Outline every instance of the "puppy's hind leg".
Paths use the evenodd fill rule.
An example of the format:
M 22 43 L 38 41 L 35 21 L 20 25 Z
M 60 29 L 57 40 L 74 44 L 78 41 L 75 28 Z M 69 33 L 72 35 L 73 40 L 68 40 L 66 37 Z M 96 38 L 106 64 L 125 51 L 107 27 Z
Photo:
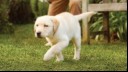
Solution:
M 81 36 L 78 36 L 74 38 L 74 47 L 75 45 L 74 50 L 74 55 L 73 59 L 75 60 L 79 60 L 80 59 L 80 55 L 81 45 Z

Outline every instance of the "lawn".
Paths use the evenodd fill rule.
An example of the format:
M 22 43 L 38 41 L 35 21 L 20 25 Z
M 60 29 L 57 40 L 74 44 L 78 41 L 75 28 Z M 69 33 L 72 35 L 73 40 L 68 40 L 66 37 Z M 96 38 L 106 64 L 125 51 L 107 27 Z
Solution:
M 43 39 L 38 39 L 34 37 L 33 26 L 33 24 L 28 24 L 26 25 L 19 25 L 15 26 L 15 33 L 13 34 L 6 34 L 0 35 L 0 71 L 126 71 L 127 69 L 127 45 L 125 42 L 109 43 L 110 44 L 104 43 L 93 43 L 90 45 L 82 45 L 81 52 L 81 58 L 79 61 L 75 61 L 71 58 L 73 58 L 73 46 L 71 42 L 68 47 L 63 50 L 63 54 L 65 58 L 66 59 L 62 62 L 55 62 L 55 58 L 47 62 L 43 61 L 43 56 L 45 53 L 45 52 L 50 48 L 43 45 L 47 42 Z

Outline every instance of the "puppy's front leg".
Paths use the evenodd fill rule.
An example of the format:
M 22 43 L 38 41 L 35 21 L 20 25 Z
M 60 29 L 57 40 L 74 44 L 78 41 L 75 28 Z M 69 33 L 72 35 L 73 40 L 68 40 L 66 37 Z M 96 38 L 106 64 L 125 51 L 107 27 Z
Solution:
M 52 46 L 52 44 L 49 38 L 46 37 L 47 43 L 46 42 L 45 46 Z
M 61 52 L 67 45 L 68 47 L 69 41 L 67 40 L 65 41 L 61 41 L 54 45 L 48 50 L 44 56 L 43 60 L 46 61 L 47 61 L 54 57 L 55 55 L 58 56 L 57 59 L 57 61 L 59 61 L 63 60 L 63 56 Z M 60 54 L 62 55 L 59 55 Z

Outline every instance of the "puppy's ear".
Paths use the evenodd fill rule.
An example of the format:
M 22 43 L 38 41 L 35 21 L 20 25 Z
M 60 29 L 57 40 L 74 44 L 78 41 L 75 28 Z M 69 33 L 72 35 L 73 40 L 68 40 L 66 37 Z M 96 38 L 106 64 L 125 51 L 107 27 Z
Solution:
M 59 26 L 59 22 L 56 18 L 52 18 L 53 25 L 54 27 L 53 26 L 54 32 L 56 32 Z

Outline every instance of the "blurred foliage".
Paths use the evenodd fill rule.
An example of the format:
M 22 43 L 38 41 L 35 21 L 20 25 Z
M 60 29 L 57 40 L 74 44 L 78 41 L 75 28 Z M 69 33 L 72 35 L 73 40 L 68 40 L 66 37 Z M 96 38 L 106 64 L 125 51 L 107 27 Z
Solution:
M 0 0 L 0 34 L 3 33 L 13 33 L 14 31 L 14 29 L 13 24 L 8 21 L 8 1 L 10 0 Z
M 37 16 L 46 15 L 48 10 L 48 4 L 47 2 L 43 2 L 43 3 L 38 0 L 0 0 L 0 33 L 12 33 L 14 32 L 14 28 L 13 25 L 12 23 L 13 23 L 16 24 L 25 24 L 29 22 L 35 23 L 33 22 L 35 21 L 34 18 L 35 20 Z M 11 22 L 12 22 L 11 24 L 10 22 Z
M 30 2 L 32 0 L 10 0 L 9 5 L 9 21 L 10 21 L 15 24 L 23 24 L 32 22 L 34 19 L 35 15 L 33 14 Z
M 47 13 L 49 4 L 46 2 L 41 2 L 38 0 L 0 0 L 0 33 L 13 33 L 14 31 L 14 29 L 13 24 L 8 21 L 10 17 L 10 15 L 8 15 L 11 8 L 11 6 L 15 6 L 11 9 L 13 10 L 12 13 L 13 13 L 12 15 L 14 19 L 13 21 L 19 21 L 17 22 L 13 22 L 17 24 L 18 23 L 25 23 L 27 19 L 25 17 L 24 19 L 24 14 L 25 16 L 26 12 L 29 12 L 31 15 L 28 14 L 27 16 L 31 18 L 34 24 L 35 19 L 34 21 L 32 18 L 33 18 L 37 19 L 35 18 L 39 16 L 46 15 Z M 109 17 L 110 21 L 109 19 L 110 27 L 110 32 L 111 34 L 115 32 L 118 38 L 122 41 L 127 41 L 127 12 L 111 12 L 109 13 L 110 17 L 109 15 L 110 19 Z M 90 31 L 92 32 L 101 31 L 103 30 L 103 24 L 102 26 L 103 18 L 102 13 L 98 13 L 97 15 L 93 17 L 92 22 L 90 27 Z M 102 3 L 102 0 L 89 0 L 89 3 Z M 97 40 L 102 40 L 105 38 L 101 35 L 96 35 L 95 38 Z M 23 16 L 24 22 L 22 19 L 18 18 L 15 17 L 15 16 Z M 11 1 L 15 1 L 15 5 L 14 3 L 11 4 Z M 19 12 L 21 12 L 22 10 L 23 14 L 21 15 L 22 14 Z M 119 3 L 122 0 L 118 0 Z M 18 3 L 16 3 L 16 2 L 20 2 Z M 18 10 L 19 10 L 21 11 L 17 11 Z M 109 0 L 111 1 L 113 0 Z M 28 4 L 30 5 L 27 5 Z
M 109 15 L 109 20 L 110 34 L 111 40 L 113 40 L 113 36 L 116 37 L 117 40 L 126 41 L 127 41 L 127 12 L 110 12 Z M 91 23 L 90 30 L 92 33 L 95 32 L 99 31 L 103 31 L 103 17 L 102 13 L 98 13 L 97 15 L 93 17 L 93 22 Z M 104 36 L 102 35 L 96 35 L 95 37 L 93 36 L 95 39 L 96 40 L 103 40 L 104 38 Z M 102 3 L 102 0 L 89 0 L 89 3 Z M 121 2 L 123 0 L 117 0 L 117 2 Z M 112 0 L 108 0 L 111 2 L 112 2 Z
M 31 0 L 31 6 L 34 13 L 36 17 L 40 16 L 45 15 L 47 14 L 48 10 L 49 3 L 45 2 L 41 2 L 40 0 Z
M 109 18 L 110 22 L 110 32 L 113 33 L 111 32 L 116 32 L 118 37 L 121 41 L 127 41 L 127 12 L 111 12 L 110 15 L 110 20 Z

